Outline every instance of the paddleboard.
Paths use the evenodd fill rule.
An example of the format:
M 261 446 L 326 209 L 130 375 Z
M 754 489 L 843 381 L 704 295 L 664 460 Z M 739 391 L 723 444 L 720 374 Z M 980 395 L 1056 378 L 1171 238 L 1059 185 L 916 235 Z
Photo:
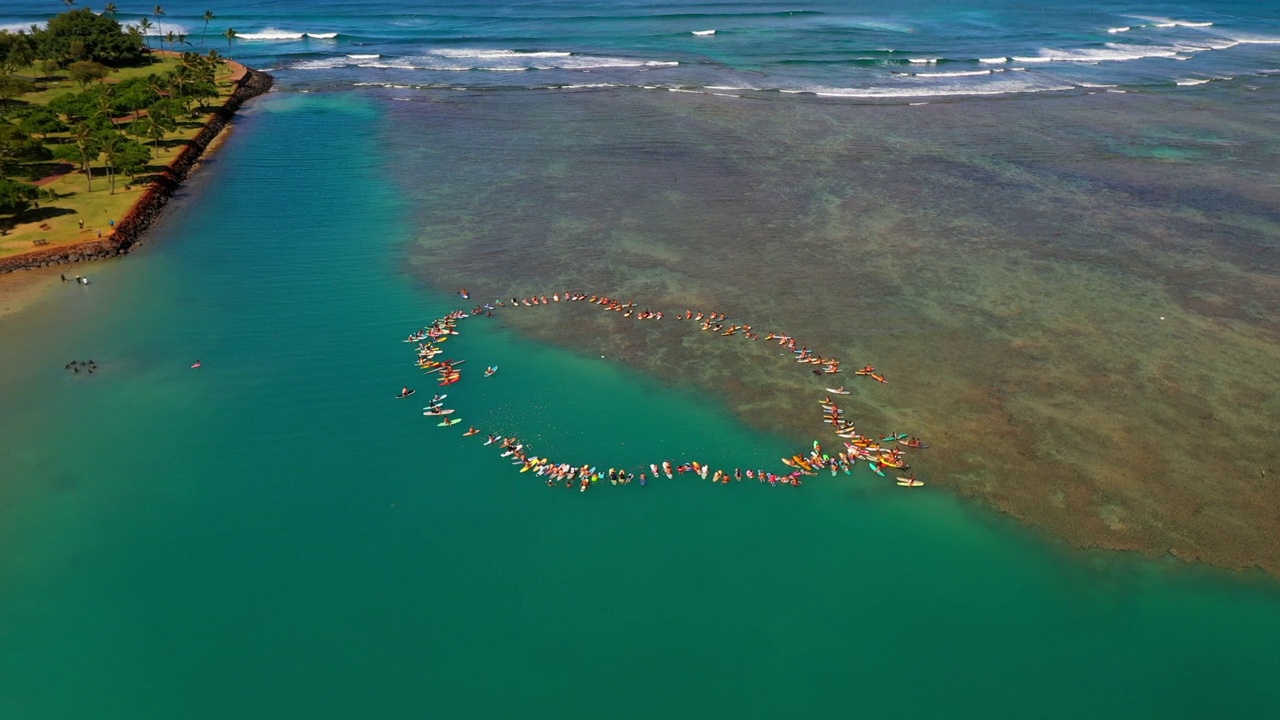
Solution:
M 417 391 L 415 390 L 410 390 L 409 392 L 404 394 L 399 395 L 395 396 L 399 399 L 401 399 L 406 398 L 412 395 Z
M 442 416 L 451 414 L 456 411 L 453 409 L 443 409 L 434 411 L 429 410 L 422 413 L 426 416 Z
M 438 426 L 445 427 L 453 425 L 461 422 L 461 420 L 457 418 L 453 419 L 447 419 L 438 424 Z
M 896 482 L 898 486 L 907 487 L 919 487 L 924 485 L 924 482 L 919 480 L 903 477 L 898 477 Z

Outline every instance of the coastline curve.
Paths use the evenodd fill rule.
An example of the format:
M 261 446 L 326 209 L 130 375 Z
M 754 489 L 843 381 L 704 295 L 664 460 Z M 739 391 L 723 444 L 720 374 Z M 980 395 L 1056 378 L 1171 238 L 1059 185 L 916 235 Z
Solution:
M 213 112 L 203 128 L 179 153 L 157 177 L 116 225 L 114 231 L 105 237 L 53 248 L 32 251 L 0 259 L 0 275 L 17 271 L 113 257 L 126 254 L 141 241 L 146 231 L 190 173 L 198 164 L 211 143 L 222 133 L 244 102 L 269 91 L 274 83 L 273 76 L 229 60 L 236 73 L 236 88 L 221 106 Z

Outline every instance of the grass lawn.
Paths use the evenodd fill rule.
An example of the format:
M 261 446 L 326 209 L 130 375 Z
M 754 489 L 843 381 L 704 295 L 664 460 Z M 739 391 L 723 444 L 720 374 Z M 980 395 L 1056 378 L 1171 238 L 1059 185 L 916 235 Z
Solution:
M 115 193 L 111 193 L 105 167 L 94 166 L 91 193 L 84 174 L 73 170 L 41 185 L 57 193 L 58 200 L 41 200 L 39 207 L 25 212 L 16 217 L 0 217 L 0 258 L 96 239 L 100 230 L 103 238 L 112 232 L 110 221 L 119 221 L 150 184 L 150 177 L 163 170 L 199 132 L 210 118 L 210 113 L 198 119 L 183 120 L 175 131 L 166 135 L 146 172 L 137 177 L 139 183 L 126 187 L 134 178 L 117 175 Z M 110 82 L 167 71 L 178 64 L 173 58 L 159 56 L 153 65 L 114 71 L 105 81 Z M 80 90 L 75 82 L 63 81 L 44 90 L 22 96 L 18 100 L 36 104 L 45 104 L 58 95 Z M 233 69 L 225 64 L 218 69 L 217 80 L 220 93 L 218 106 L 229 97 L 235 86 L 231 81 Z M 58 163 L 50 163 L 51 174 Z
M 120 82 L 139 77 L 146 77 L 152 74 L 162 75 L 181 65 L 175 56 L 163 55 L 154 55 L 155 62 L 149 65 L 116 69 L 103 81 L 109 83 Z M 60 96 L 82 91 L 78 83 L 66 78 L 61 78 L 57 80 L 38 84 L 45 86 L 42 90 L 21 96 L 17 99 L 32 105 L 45 105 Z

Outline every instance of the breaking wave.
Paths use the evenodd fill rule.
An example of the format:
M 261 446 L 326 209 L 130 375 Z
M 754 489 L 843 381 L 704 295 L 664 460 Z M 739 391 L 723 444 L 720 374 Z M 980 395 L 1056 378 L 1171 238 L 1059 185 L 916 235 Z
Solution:
M 334 39 L 338 37 L 338 32 L 303 32 L 270 28 L 266 28 L 257 32 L 236 33 L 236 39 L 255 41 L 285 41 L 300 40 L 305 38 L 316 39 Z

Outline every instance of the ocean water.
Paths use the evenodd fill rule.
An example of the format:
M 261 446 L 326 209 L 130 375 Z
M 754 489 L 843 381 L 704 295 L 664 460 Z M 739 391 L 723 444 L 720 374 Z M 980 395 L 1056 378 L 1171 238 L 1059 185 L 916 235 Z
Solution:
M 1239 0 L 1190 0 L 1170 3 L 1106 0 L 1029 5 L 980 0 L 961 2 L 910 0 L 883 9 L 822 0 L 780 4 L 755 0 L 679 3 L 654 0 L 587 2 L 576 0 L 429 2 L 412 5 L 368 0 L 347 3 L 283 0 L 266 5 L 236 1 L 219 3 L 208 26 L 201 20 L 208 4 L 184 1 L 167 3 L 155 33 L 181 32 L 195 49 L 217 47 L 298 87 L 377 85 L 406 88 L 585 88 L 626 87 L 738 94 L 800 93 L 871 100 L 1071 92 L 1087 88 L 1192 88 L 1210 83 L 1251 82 L 1279 73 L 1280 5 Z M 24 28 L 60 10 L 11 2 L 0 5 L 0 27 Z M 121 6 L 120 20 L 134 23 L 146 9 Z M 240 38 L 229 43 L 221 34 L 233 28 Z
M 1257 474 L 1275 465 L 1276 200 L 1275 55 L 1265 42 L 1123 60 L 1027 62 L 1027 76 L 1055 91 L 1015 83 L 999 101 L 967 92 L 1000 78 L 927 72 L 1007 57 L 1275 36 L 1276 7 L 1221 3 L 1081 6 L 1071 10 L 924 3 L 876 17 L 824 4 L 462 4 L 413 8 L 371 3 L 215 7 L 209 45 L 229 22 L 243 35 L 230 52 L 278 75 L 278 91 L 255 101 L 135 255 L 84 267 L 94 284 L 59 286 L 27 312 L 0 319 L 0 717 L 704 716 L 989 715 L 1187 716 L 1275 714 L 1280 595 L 1273 579 L 1127 554 L 1073 550 L 957 495 L 970 495 L 1070 539 L 1274 569 L 1275 489 Z M 768 466 L 819 436 L 813 380 L 784 372 L 768 350 L 658 323 L 633 325 L 579 303 L 467 319 L 445 349 L 469 358 L 470 375 L 450 391 L 464 425 L 442 430 L 395 394 L 405 384 L 430 392 L 400 338 L 459 304 L 459 286 L 483 298 L 571 289 L 624 295 L 660 308 L 714 307 L 888 372 L 890 386 L 858 386 L 848 405 L 866 431 L 918 431 L 933 447 L 912 458 L 929 487 L 906 494 L 867 473 L 813 478 L 801 489 L 677 480 L 576 492 L 548 488 L 456 431 L 468 424 L 523 436 L 536 454 L 607 467 L 694 456 L 721 466 Z M 198 44 L 200 6 L 167 6 L 166 15 Z M 0 5 L 0 22 L 37 22 L 43 15 Z M 63 370 L 67 360 L 93 358 L 101 369 L 91 377 Z M 861 88 L 863 97 L 819 97 L 814 88 Z M 919 96 L 884 101 L 908 83 Z
M 387 117 L 358 95 L 278 94 L 259 100 L 155 232 L 149 251 L 89 268 L 93 285 L 58 287 L 56 297 L 3 324 L 4 459 L 0 708 L 7 717 L 248 717 L 412 714 L 569 717 L 883 713 L 985 715 L 993 710 L 1046 716 L 1247 714 L 1275 707 L 1273 640 L 1280 634 L 1276 588 L 1118 559 L 1072 557 L 939 493 L 899 494 L 865 476 L 814 479 L 803 489 L 677 481 L 580 493 L 548 488 L 392 397 L 400 385 L 420 383 L 399 337 L 456 305 L 454 296 L 422 291 L 401 266 L 411 211 L 388 174 Z M 791 446 L 738 423 L 715 398 L 672 390 L 618 364 L 523 340 L 491 319 L 472 318 L 452 341 L 501 368 L 499 376 L 454 386 L 465 421 L 522 433 L 538 450 L 604 465 L 686 453 L 719 463 L 766 463 Z M 65 360 L 91 357 L 102 369 L 92 377 L 67 374 Z

